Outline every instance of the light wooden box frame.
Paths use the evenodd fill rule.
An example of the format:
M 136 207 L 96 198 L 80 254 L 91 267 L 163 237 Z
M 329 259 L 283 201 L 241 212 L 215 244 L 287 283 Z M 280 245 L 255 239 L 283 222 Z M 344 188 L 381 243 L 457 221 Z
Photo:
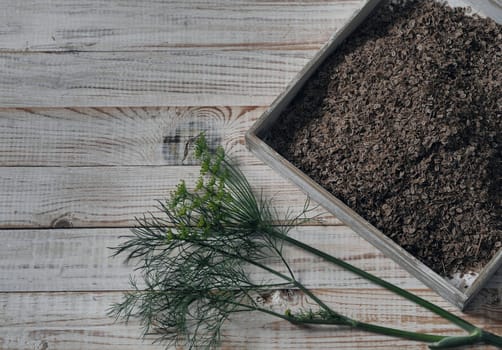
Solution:
M 411 274 L 451 303 L 463 310 L 471 300 L 483 287 L 502 264 L 502 248 L 483 269 L 468 288 L 461 290 L 432 270 L 393 241 L 301 171 L 289 162 L 264 142 L 262 138 L 266 137 L 268 131 L 277 120 L 283 111 L 296 96 L 303 86 L 322 63 L 364 20 L 383 0 L 367 0 L 364 4 L 348 21 L 343 27 L 339 29 L 313 58 L 297 75 L 287 87 L 284 92 L 280 94 L 246 134 L 246 142 L 248 147 L 256 156 L 278 172 L 296 184 L 313 199 L 351 228 L 357 233 L 380 250 L 388 257 L 392 259 Z

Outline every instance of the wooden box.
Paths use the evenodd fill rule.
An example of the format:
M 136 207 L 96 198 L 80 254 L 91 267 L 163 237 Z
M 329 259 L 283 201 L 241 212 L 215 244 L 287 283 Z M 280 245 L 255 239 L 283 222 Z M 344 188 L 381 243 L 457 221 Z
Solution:
M 343 203 L 286 160 L 263 141 L 269 129 L 307 81 L 320 65 L 351 33 L 375 8 L 382 0 L 366 0 L 362 6 L 347 22 L 344 26 L 339 29 L 314 57 L 299 73 L 246 134 L 247 147 L 259 158 L 281 174 L 295 183 L 314 200 L 350 227 L 361 236 L 379 249 L 388 257 L 392 259 L 414 276 L 447 300 L 463 310 L 467 304 L 486 283 L 494 272 L 502 265 L 502 248 L 480 273 L 459 276 L 451 280 L 445 279 L 425 265 L 390 239 Z M 478 0 L 468 4 L 466 0 L 449 0 L 451 5 L 471 5 L 472 12 L 489 15 L 500 23 L 502 16 L 502 9 L 496 5 L 490 5 L 488 0 Z

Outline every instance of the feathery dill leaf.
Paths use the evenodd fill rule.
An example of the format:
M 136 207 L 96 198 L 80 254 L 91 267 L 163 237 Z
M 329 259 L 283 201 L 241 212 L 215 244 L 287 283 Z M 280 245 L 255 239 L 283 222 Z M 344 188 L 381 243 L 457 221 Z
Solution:
M 277 219 L 269 201 L 257 199 L 244 175 L 226 159 L 223 149 L 219 146 L 214 153 L 210 151 L 203 135 L 196 140 L 195 155 L 201 163 L 200 175 L 193 190 L 189 191 L 184 181 L 180 182 L 167 201 L 159 202 L 158 206 L 165 217 L 150 215 L 137 220 L 138 225 L 124 243 L 115 248 L 114 255 L 126 254 L 126 261 L 135 261 L 143 279 L 141 289 L 135 281 L 131 283 L 133 290 L 125 295 L 122 301 L 111 308 L 110 315 L 127 320 L 132 317 L 138 318 L 143 326 L 143 335 L 155 332 L 161 341 L 177 344 L 181 342 L 190 348 L 213 347 L 219 342 L 221 324 L 233 313 L 256 310 L 261 307 L 256 302 L 256 295 L 272 288 L 291 288 L 295 286 L 292 279 L 288 278 L 279 283 L 271 281 L 252 281 L 246 272 L 246 267 L 252 266 L 262 268 L 271 274 L 271 280 L 278 275 L 262 265 L 260 261 L 275 255 L 290 269 L 282 255 L 282 243 L 268 233 L 275 231 L 282 234 L 287 233 L 287 227 L 276 228 L 273 224 Z
M 114 248 L 114 256 L 125 254 L 125 261 L 135 262 L 142 282 L 131 279 L 131 291 L 125 293 L 122 301 L 112 306 L 108 314 L 127 321 L 131 318 L 139 319 L 144 335 L 154 335 L 157 341 L 170 345 L 183 345 L 190 349 L 214 348 L 219 344 L 222 325 L 232 314 L 245 312 L 258 311 L 286 320 L 294 324 L 316 324 L 349 326 L 377 333 L 432 343 L 430 347 L 441 348 L 483 342 L 502 346 L 502 338 L 478 328 L 448 312 L 410 293 L 287 235 L 292 227 L 305 221 L 310 210 L 309 201 L 297 216 L 291 217 L 291 213 L 276 226 L 279 218 L 270 200 L 256 196 L 243 173 L 227 159 L 221 145 L 214 152 L 209 149 L 203 133 L 196 139 L 194 154 L 201 164 L 200 175 L 191 191 L 182 180 L 168 199 L 157 204 L 163 216 L 150 214 L 137 219 L 137 227 L 133 229 L 125 242 Z M 417 333 L 369 324 L 354 320 L 335 312 L 297 279 L 282 252 L 283 243 L 293 245 L 344 268 L 432 311 L 469 332 L 467 336 L 446 336 Z M 317 306 L 318 310 L 303 310 L 278 312 L 258 302 L 258 297 L 272 289 L 298 289 Z M 250 267 L 260 270 L 270 278 L 256 281 L 249 276 Z M 269 258 L 276 258 L 284 266 L 280 271 L 266 264 Z

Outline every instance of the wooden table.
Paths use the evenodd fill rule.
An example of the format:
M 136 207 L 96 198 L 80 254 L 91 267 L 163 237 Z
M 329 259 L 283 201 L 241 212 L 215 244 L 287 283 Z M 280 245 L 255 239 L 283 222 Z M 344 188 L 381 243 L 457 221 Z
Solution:
M 301 209 L 306 198 L 301 191 L 269 169 L 245 149 L 243 134 L 308 60 L 361 4 L 360 0 L 285 1 L 203 0 L 156 1 L 100 0 L 0 0 L 0 350 L 41 349 L 163 349 L 162 345 L 140 340 L 138 323 L 116 323 L 105 314 L 111 303 L 120 300 L 133 267 L 111 258 L 109 247 L 118 244 L 134 223 L 134 217 L 154 209 L 155 200 L 165 198 L 181 178 L 194 179 L 199 170 L 185 146 L 190 138 L 205 130 L 212 145 L 219 143 L 240 163 L 254 186 L 275 199 L 280 211 Z M 459 333 L 440 319 L 344 271 L 325 265 L 301 251 L 288 251 L 299 277 L 335 309 L 362 320 L 435 333 Z M 257 314 L 249 318 L 234 318 L 224 329 L 222 349 L 426 349 L 425 345 L 346 329 L 302 329 L 283 321 Z M 323 225 L 304 226 L 293 231 L 293 235 L 453 311 L 452 307 L 330 215 L 322 215 Z M 502 271 L 498 272 L 463 317 L 502 335 Z M 308 306 L 307 301 L 295 291 L 277 292 L 273 302 Z

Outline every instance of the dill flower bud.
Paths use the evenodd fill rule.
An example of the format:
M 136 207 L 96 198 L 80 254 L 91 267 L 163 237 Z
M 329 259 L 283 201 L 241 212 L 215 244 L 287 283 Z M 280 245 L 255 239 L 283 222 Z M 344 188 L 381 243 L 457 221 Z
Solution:
M 179 231 L 179 236 L 183 239 L 187 239 L 189 236 L 189 230 L 184 224 L 180 224 Z
M 201 206 L 201 198 L 199 196 L 195 196 L 192 200 L 191 210 L 195 210 L 200 208 Z
M 218 201 L 222 201 L 224 198 L 226 194 L 226 192 L 224 188 L 224 182 L 222 181 L 220 181 L 218 185 L 218 188 L 216 194 L 216 198 Z
M 201 162 L 200 174 L 203 175 L 207 174 L 209 172 L 210 166 L 210 158 L 208 157 L 204 157 Z
M 224 149 L 220 144 L 216 149 L 215 153 L 217 158 L 221 161 L 220 162 L 224 159 L 225 155 L 225 153 Z
M 170 209 L 172 210 L 176 207 L 183 201 L 185 200 L 188 194 L 188 193 L 185 182 L 182 180 L 177 186 L 175 191 L 171 194 L 171 200 L 168 204 Z
M 216 174 L 218 174 L 220 172 L 222 160 L 224 160 L 220 157 L 216 157 L 216 158 L 211 166 L 210 171 L 211 169 L 211 173 Z
M 199 219 L 197 223 L 197 227 L 200 228 L 201 228 L 205 227 L 206 223 L 204 217 L 202 216 L 200 217 L 199 218 Z
M 197 159 L 201 159 L 201 157 L 207 153 L 208 149 L 206 138 L 204 133 L 201 133 L 197 139 L 195 144 L 195 148 L 194 152 L 195 156 Z
M 186 196 L 187 192 L 188 193 L 185 182 L 184 180 L 181 180 L 179 184 L 177 186 L 176 190 L 175 195 L 181 198 L 187 197 Z
M 181 217 L 186 215 L 187 213 L 187 207 L 185 206 L 183 206 L 179 208 L 178 211 L 178 216 L 180 216 Z
M 174 235 L 171 228 L 168 228 L 166 232 L 166 238 L 167 242 L 171 242 L 174 238 Z
M 204 181 L 203 176 L 199 176 L 198 180 L 197 181 L 195 186 L 194 191 L 198 191 L 202 189 L 204 186 Z

